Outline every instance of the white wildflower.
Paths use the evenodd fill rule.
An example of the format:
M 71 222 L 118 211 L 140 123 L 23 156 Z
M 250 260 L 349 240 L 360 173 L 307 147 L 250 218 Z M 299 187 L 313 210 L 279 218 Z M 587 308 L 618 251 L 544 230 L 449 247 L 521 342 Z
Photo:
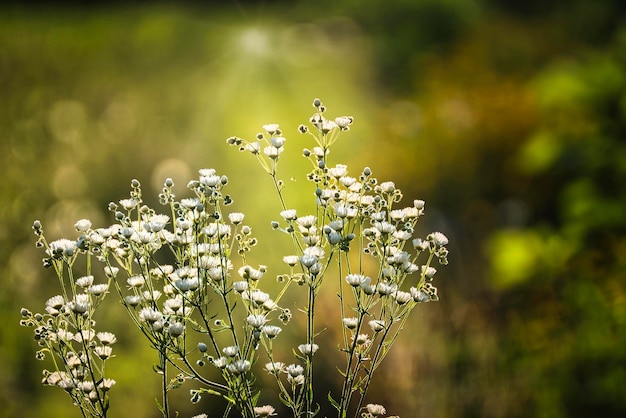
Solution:
M 376 404 L 367 404 L 366 407 L 367 412 L 376 417 L 377 416 L 386 414 L 386 410 L 382 405 Z
M 275 415 L 275 410 L 272 406 L 268 405 L 258 407 L 254 407 L 254 412 L 257 417 L 261 417 L 262 418 Z
M 358 318 L 354 317 L 346 317 L 348 318 L 343 318 L 342 322 L 346 328 L 351 329 L 356 329 L 356 328 L 358 324 Z
M 297 214 L 295 209 L 288 209 L 280 212 L 281 217 L 283 217 L 283 219 L 287 221 L 292 220 L 296 220 L 297 218 Z
M 108 346 L 98 346 L 93 349 L 95 353 L 100 359 L 105 360 L 111 357 L 112 353 L 112 347 Z
M 229 220 L 235 225 L 237 225 L 244 221 L 243 220 L 245 216 L 243 213 L 237 212 L 233 212 L 228 215 Z
M 381 320 L 372 320 L 368 322 L 369 325 L 375 333 L 382 331 L 385 327 L 385 321 Z
M 275 374 L 282 372 L 285 365 L 281 362 L 271 362 L 266 364 L 265 365 L 264 369 L 270 373 Z
M 117 341 L 116 337 L 113 333 L 109 332 L 97 332 L 96 336 L 102 345 L 109 345 L 113 344 Z
M 107 292 L 108 288 L 108 284 L 97 284 L 89 287 L 88 290 L 89 293 L 95 296 L 100 296 Z
M 302 344 L 298 346 L 298 350 L 304 355 L 308 355 L 307 356 L 315 354 L 319 347 L 317 344 Z
M 365 283 L 372 279 L 368 277 L 360 274 L 348 274 L 345 279 L 347 283 L 351 286 L 356 287 L 360 286 Z
M 279 124 L 271 123 L 273 124 L 267 124 L 263 125 L 263 129 L 270 135 L 272 135 L 276 134 L 279 130 Z
M 262 327 L 261 326 L 261 331 L 269 338 L 271 339 L 276 337 L 282 330 L 281 328 L 277 326 L 267 325 Z
M 86 219 L 82 219 L 78 221 L 77 221 L 74 226 L 77 232 L 85 232 L 91 228 L 92 224 L 90 220 Z
M 442 247 L 448 244 L 448 239 L 443 233 L 439 232 L 434 232 L 430 234 L 429 234 L 427 238 L 434 243 L 436 247 Z
M 246 318 L 246 322 L 250 325 L 255 328 L 261 328 L 267 321 L 266 317 L 264 315 L 260 314 L 251 314 Z
M 246 360 L 238 359 L 228 365 L 227 366 L 227 370 L 232 373 L 235 374 L 242 374 L 246 372 L 250 369 L 251 364 L 250 361 Z

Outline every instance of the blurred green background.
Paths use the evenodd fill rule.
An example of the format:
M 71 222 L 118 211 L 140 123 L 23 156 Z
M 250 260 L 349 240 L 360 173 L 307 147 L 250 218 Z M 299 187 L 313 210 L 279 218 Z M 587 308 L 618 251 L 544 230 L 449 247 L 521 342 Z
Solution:
M 78 417 L 63 392 L 40 385 L 42 363 L 35 361 L 31 330 L 18 326 L 20 307 L 41 310 L 46 299 L 56 292 L 56 279 L 42 267 L 30 225 L 40 218 L 50 239 L 74 235 L 73 223 L 87 217 L 100 227 L 112 223 L 106 204 L 127 196 L 130 179 L 139 178 L 147 195 L 156 196 L 165 177 L 173 177 L 181 189 L 199 168 L 212 167 L 231 178 L 230 192 L 261 240 L 257 262 L 268 264 L 284 255 L 272 246 L 263 254 L 263 238 L 271 243 L 268 221 L 277 218 L 278 203 L 266 196 L 273 192 L 253 160 L 228 148 L 224 140 L 231 135 L 252 138 L 264 123 L 281 123 L 294 163 L 283 166 L 285 178 L 302 171 L 299 153 L 306 144 L 295 128 L 312 114 L 311 99 L 320 96 L 333 116 L 352 114 L 357 121 L 335 150 L 336 161 L 345 162 L 356 172 L 368 164 L 380 180 L 395 180 L 407 199 L 422 198 L 428 202 L 422 231 L 440 230 L 450 238 L 450 265 L 437 275 L 441 302 L 418 307 L 371 390 L 370 398 L 401 417 L 626 417 L 626 39 L 626 4 L 622 1 L 407 0 L 162 2 L 51 5 L 35 3 L 0 7 L 0 162 L 5 180 L 0 183 L 0 359 L 0 417 Z M 159 384 L 151 369 L 153 353 L 137 348 L 138 332 L 126 328 L 125 318 L 113 314 L 105 320 L 121 339 L 109 372 L 118 382 L 112 393 L 112 417 L 159 417 L 153 402 Z M 182 392 L 178 404 L 182 417 L 197 414 Z M 320 376 L 326 385 L 338 380 L 332 366 Z M 303 180 L 287 184 L 297 193 Z

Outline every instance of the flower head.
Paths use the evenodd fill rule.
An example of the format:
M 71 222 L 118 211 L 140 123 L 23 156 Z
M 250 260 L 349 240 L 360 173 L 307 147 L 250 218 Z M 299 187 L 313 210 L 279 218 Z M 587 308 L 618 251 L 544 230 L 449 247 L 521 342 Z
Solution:
M 281 328 L 277 326 L 267 325 L 262 327 L 261 326 L 261 331 L 269 338 L 275 338 L 282 330 Z
M 239 352 L 239 347 L 237 346 L 227 346 L 222 349 L 223 354 L 228 357 L 233 357 L 237 355 Z
M 259 314 L 251 314 L 246 318 L 246 322 L 250 325 L 255 328 L 261 328 L 267 321 L 265 315 Z
M 87 312 L 90 308 L 91 304 L 89 300 L 89 296 L 86 294 L 77 294 L 73 301 L 68 302 L 67 307 L 72 311 L 79 314 L 83 314 Z
M 335 122 L 338 127 L 343 130 L 348 130 L 350 125 L 353 123 L 354 119 L 352 116 L 343 116 L 335 118 Z
M 344 326 L 349 329 L 356 329 L 356 328 L 358 324 L 358 318 L 354 317 L 346 317 L 348 318 L 343 318 L 342 323 L 343 321 Z
M 378 332 L 382 331 L 385 327 L 385 321 L 381 320 L 372 320 L 368 323 L 374 332 Z
M 87 219 L 82 219 L 78 221 L 77 221 L 74 226 L 77 231 L 80 232 L 84 232 L 91 228 L 92 222 Z
M 254 413 L 255 413 L 257 417 L 265 417 L 269 416 L 276 415 L 274 412 L 275 410 L 272 406 L 268 405 L 258 407 L 254 407 Z
M 153 323 L 162 319 L 162 315 L 159 311 L 155 309 L 150 307 L 146 307 L 141 310 L 138 315 L 141 320 L 145 322 L 152 323 Z
M 369 282 L 371 280 L 370 278 L 360 274 L 348 274 L 345 279 L 346 281 L 350 286 L 357 287 Z
M 298 346 L 298 350 L 304 355 L 311 356 L 320 348 L 317 344 L 302 344 Z
M 175 338 L 180 336 L 184 332 L 185 326 L 182 322 L 173 322 L 175 323 L 171 323 L 167 329 L 167 331 L 171 336 Z
M 282 152 L 283 152 L 283 148 L 281 147 L 279 148 L 275 146 L 272 145 L 264 147 L 263 151 L 265 155 L 271 159 L 277 159 Z
M 291 364 L 284 368 L 284 372 L 289 376 L 293 377 L 297 377 L 303 375 L 304 371 L 304 369 L 301 365 Z
M 401 291 L 397 291 L 394 296 L 395 296 L 395 300 L 399 305 L 403 305 L 405 304 L 412 299 L 412 295 L 408 292 Z
M 60 295 L 57 295 L 50 298 L 46 301 L 46 306 L 54 307 L 55 308 L 59 308 L 63 306 L 65 302 L 64 298 Z
M 430 234 L 429 234 L 427 238 L 434 243 L 436 247 L 440 247 L 444 246 L 448 244 L 448 239 L 443 233 L 439 232 L 434 232 Z
M 66 239 L 61 239 L 50 242 L 48 254 L 54 257 L 58 257 L 62 255 L 69 256 L 73 255 L 77 247 L 76 242 Z
M 386 414 L 386 410 L 383 405 L 375 404 L 367 404 L 366 407 L 367 412 L 374 416 L 375 417 L 377 416 Z
M 246 372 L 250 369 L 251 364 L 250 361 L 246 360 L 238 359 L 231 363 L 226 367 L 228 371 L 234 374 L 242 374 Z
M 265 370 L 269 372 L 269 373 L 276 374 L 283 371 L 284 367 L 285 367 L 284 363 L 280 362 L 271 362 L 266 364 L 265 365 Z
M 281 217 L 287 221 L 292 220 L 296 220 L 297 218 L 297 213 L 295 209 L 288 209 L 280 212 Z
M 283 262 L 292 267 L 294 266 L 298 263 L 299 257 L 296 255 L 290 255 L 288 256 L 284 256 L 283 258 Z
M 244 221 L 243 220 L 245 216 L 243 213 L 237 212 L 233 212 L 228 215 L 228 217 L 231 222 L 232 223 L 236 225 L 237 225 Z
M 108 346 L 98 346 L 93 349 L 95 353 L 100 359 L 105 360 L 111 357 L 112 353 L 112 347 Z
M 279 124 L 265 124 L 264 126 L 263 124 L 263 128 L 269 135 L 273 135 L 276 134 L 279 130 Z
M 87 289 L 89 293 L 95 296 L 100 296 L 107 292 L 108 288 L 108 284 L 104 283 L 100 284 L 92 285 Z
M 113 333 L 107 332 L 97 332 L 96 336 L 102 345 L 109 345 L 113 344 L 117 341 L 116 337 Z

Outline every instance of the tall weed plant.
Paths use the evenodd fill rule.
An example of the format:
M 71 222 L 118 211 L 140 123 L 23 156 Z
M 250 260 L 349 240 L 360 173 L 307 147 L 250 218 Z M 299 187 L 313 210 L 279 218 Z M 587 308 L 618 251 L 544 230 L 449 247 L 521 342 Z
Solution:
M 231 136 L 226 142 L 256 159 L 273 184 L 282 210 L 271 228 L 293 244 L 291 253 L 283 255 L 284 271 L 274 276 L 280 282 L 276 292 L 266 292 L 268 271 L 265 265 L 250 265 L 248 256 L 258 242 L 242 213 L 227 210 L 233 199 L 226 193 L 230 179 L 212 169 L 200 169 L 198 178 L 186 184 L 193 197 L 177 199 L 172 179 L 166 179 L 159 197 L 161 208 L 151 208 L 144 203 L 141 184 L 133 179 L 129 196 L 108 206 L 116 223 L 107 227 L 95 227 L 85 218 L 75 223 L 78 238 L 47 240 L 41 221 L 33 224 L 38 246 L 46 253 L 42 264 L 54 271 L 59 281 L 59 292 L 47 300 L 41 314 L 22 308 L 22 325 L 34 328 L 38 359 L 47 361 L 42 384 L 57 387 L 68 395 L 83 417 L 106 417 L 116 381 L 107 372 L 107 364 L 112 358 L 117 337 L 94 319 L 97 309 L 125 309 L 131 322 L 156 354 L 154 369 L 161 383 L 157 404 L 164 418 L 179 416 L 169 396 L 172 391 L 191 383 L 190 402 L 197 403 L 204 396 L 218 396 L 226 402 L 223 416 L 264 417 L 276 415 L 275 405 L 258 405 L 257 379 L 268 373 L 274 380 L 279 398 L 295 418 L 313 417 L 320 411 L 319 398 L 331 403 L 339 418 L 384 416 L 386 411 L 383 405 L 367 402 L 372 379 L 403 328 L 412 310 L 419 304 L 438 300 L 437 290 L 432 283 L 437 271 L 433 264 L 447 264 L 447 237 L 438 231 L 421 238 L 414 236 L 416 222 L 424 215 L 425 201 L 417 200 L 402 208 L 402 194 L 392 181 L 379 182 L 368 167 L 353 175 L 344 164 L 330 164 L 330 148 L 354 123 L 351 115 L 327 119 L 325 106 L 315 98 L 313 116 L 297 130 L 311 139 L 311 149 L 304 149 L 303 156 L 312 169 L 306 177 L 311 186 L 310 213 L 300 214 L 290 206 L 277 168 L 287 141 L 278 124 L 269 124 L 251 141 Z M 321 289 L 330 286 L 337 290 L 339 340 L 332 346 L 320 347 L 317 302 Z M 333 394 L 315 384 L 314 368 L 318 351 L 339 349 L 341 362 L 335 365 L 341 390 Z M 295 314 L 305 316 L 300 342 L 286 358 L 276 347 L 281 344 L 281 332 Z M 295 313 L 283 304 L 287 292 L 297 293 L 303 302 Z M 195 417 L 215 416 L 214 410 Z

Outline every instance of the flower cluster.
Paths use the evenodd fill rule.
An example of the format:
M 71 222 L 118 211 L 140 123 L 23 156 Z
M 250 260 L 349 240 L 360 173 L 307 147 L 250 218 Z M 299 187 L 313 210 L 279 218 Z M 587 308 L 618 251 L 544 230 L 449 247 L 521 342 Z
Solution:
M 257 156 L 274 181 L 282 205 L 281 220 L 272 222 L 273 228 L 292 236 L 295 254 L 283 257 L 290 270 L 284 277 L 308 287 L 308 304 L 304 309 L 309 318 L 306 334 L 307 343 L 299 346 L 296 356 L 304 365 L 288 365 L 272 360 L 265 368 L 276 378 L 283 399 L 297 416 L 311 409 L 312 356 L 319 347 L 313 342 L 316 332 L 313 321 L 316 297 L 325 277 L 331 274 L 330 266 L 337 266 L 331 273 L 340 279 L 338 284 L 343 334 L 342 351 L 346 353 L 343 388 L 338 402 L 329 397 L 341 417 L 349 407 L 353 393 L 360 392 L 359 409 L 362 405 L 373 374 L 395 340 L 410 312 L 417 304 L 438 300 L 437 289 L 432 283 L 436 270 L 431 264 L 436 260 L 443 265 L 447 264 L 447 238 L 440 232 L 431 233 L 425 239 L 414 237 L 416 223 L 425 212 L 425 201 L 414 200 L 412 206 L 396 208 L 403 195 L 392 181 L 379 182 L 367 166 L 353 177 L 345 164 L 329 164 L 330 148 L 341 132 L 349 130 L 354 118 L 345 115 L 330 120 L 325 115 L 326 108 L 318 98 L 312 104 L 317 110 L 309 121 L 311 126 L 301 125 L 299 131 L 312 137 L 316 143 L 312 149 L 304 148 L 303 154 L 313 167 L 306 178 L 314 184 L 315 205 L 313 214 L 299 215 L 296 210 L 286 207 L 282 181 L 277 179 L 275 168 L 281 152 L 271 153 L 271 165 L 259 155 L 260 145 L 237 138 L 229 138 L 228 143 Z M 274 144 L 276 135 L 280 136 L 280 151 L 286 142 L 278 125 L 265 125 L 266 132 L 256 138 Z M 380 410 L 368 411 L 369 416 L 381 416 Z M 284 385 L 281 372 L 285 372 L 289 385 Z M 425 260 L 418 264 L 423 253 Z
M 172 416 L 168 393 L 188 382 L 196 386 L 190 390 L 191 402 L 196 403 L 206 394 L 219 396 L 246 418 L 275 416 L 274 406 L 257 406 L 255 364 L 263 357 L 266 371 L 276 380 L 280 399 L 296 418 L 315 414 L 313 366 L 319 346 L 316 340 L 316 301 L 323 285 L 334 277 L 329 286 L 336 286 L 341 315 L 338 324 L 343 339 L 337 343 L 346 360 L 339 367 L 343 378 L 341 393 L 327 396 L 342 418 L 351 410 L 354 416 L 375 417 L 386 414 L 384 406 L 364 403 L 374 373 L 397 338 L 411 311 L 419 304 L 439 299 L 432 280 L 437 272 L 433 263 L 447 264 L 447 237 L 438 231 L 423 238 L 414 237 L 416 222 L 425 214 L 425 201 L 415 199 L 410 206 L 398 207 L 403 195 L 392 181 L 379 182 L 367 167 L 352 176 L 346 164 L 329 164 L 330 149 L 344 131 L 348 131 L 354 120 L 350 115 L 327 119 L 322 101 L 314 99 L 315 114 L 298 131 L 314 138 L 315 146 L 302 152 L 312 168 L 306 178 L 312 183 L 312 212 L 302 215 L 288 205 L 284 182 L 278 178 L 278 163 L 288 142 L 278 124 L 266 124 L 253 142 L 232 136 L 226 142 L 254 156 L 273 181 L 282 208 L 279 219 L 271 222 L 273 229 L 286 234 L 294 245 L 291 253 L 283 256 L 286 272 L 277 276 L 282 286 L 274 296 L 262 289 L 267 266 L 248 264 L 247 255 L 258 242 L 243 213 L 227 211 L 233 199 L 225 192 L 230 179 L 212 169 L 203 169 L 187 185 L 189 197 L 176 198 L 173 180 L 166 179 L 158 199 L 165 211 L 157 211 L 144 203 L 140 181 L 132 180 L 130 196 L 108 205 L 116 223 L 106 228 L 93 228 L 90 221 L 80 219 L 75 226 L 80 235 L 76 240 L 62 239 L 47 244 L 39 221 L 33 227 L 46 254 L 44 265 L 55 269 L 63 293 L 47 300 L 45 314 L 33 314 L 24 308 L 22 324 L 35 327 L 35 337 L 41 347 L 38 357 L 51 352 L 60 366 L 51 372 L 44 372 L 44 383 L 64 388 L 85 415 L 106 416 L 109 390 L 115 381 L 104 376 L 104 364 L 112 355 L 113 334 L 95 331 L 94 313 L 111 289 L 160 360 L 155 367 L 161 378 L 162 402 L 159 407 L 165 417 Z M 292 283 L 306 302 L 298 309 L 307 316 L 302 343 L 293 348 L 294 361 L 278 361 L 273 344 L 293 314 L 279 302 Z M 75 262 L 81 256 L 87 257 L 88 274 L 77 278 Z M 218 372 L 221 379 L 210 378 Z
M 75 263 L 80 254 L 88 254 L 82 237 L 77 240 L 61 239 L 47 243 L 40 221 L 34 221 L 33 230 L 38 238 L 37 245 L 44 248 L 47 256 L 43 261 L 44 266 L 54 268 L 60 283 L 62 294 L 50 297 L 45 304 L 45 313 L 34 313 L 23 307 L 21 325 L 34 328 L 34 337 L 40 349 L 36 354 L 36 359 L 43 360 L 49 355 L 55 368 L 51 371 L 44 369 L 42 383 L 51 386 L 56 386 L 64 390 L 83 413 L 92 416 L 106 416 L 109 405 L 108 391 L 116 384 L 115 380 L 105 377 L 105 363 L 114 356 L 112 346 L 117 340 L 116 336 L 109 332 L 97 332 L 94 314 L 96 309 L 103 301 L 108 293 L 110 280 L 98 284 L 89 270 L 85 276 L 75 277 Z M 91 226 L 89 221 L 81 220 L 75 226 L 78 232 L 83 232 Z

